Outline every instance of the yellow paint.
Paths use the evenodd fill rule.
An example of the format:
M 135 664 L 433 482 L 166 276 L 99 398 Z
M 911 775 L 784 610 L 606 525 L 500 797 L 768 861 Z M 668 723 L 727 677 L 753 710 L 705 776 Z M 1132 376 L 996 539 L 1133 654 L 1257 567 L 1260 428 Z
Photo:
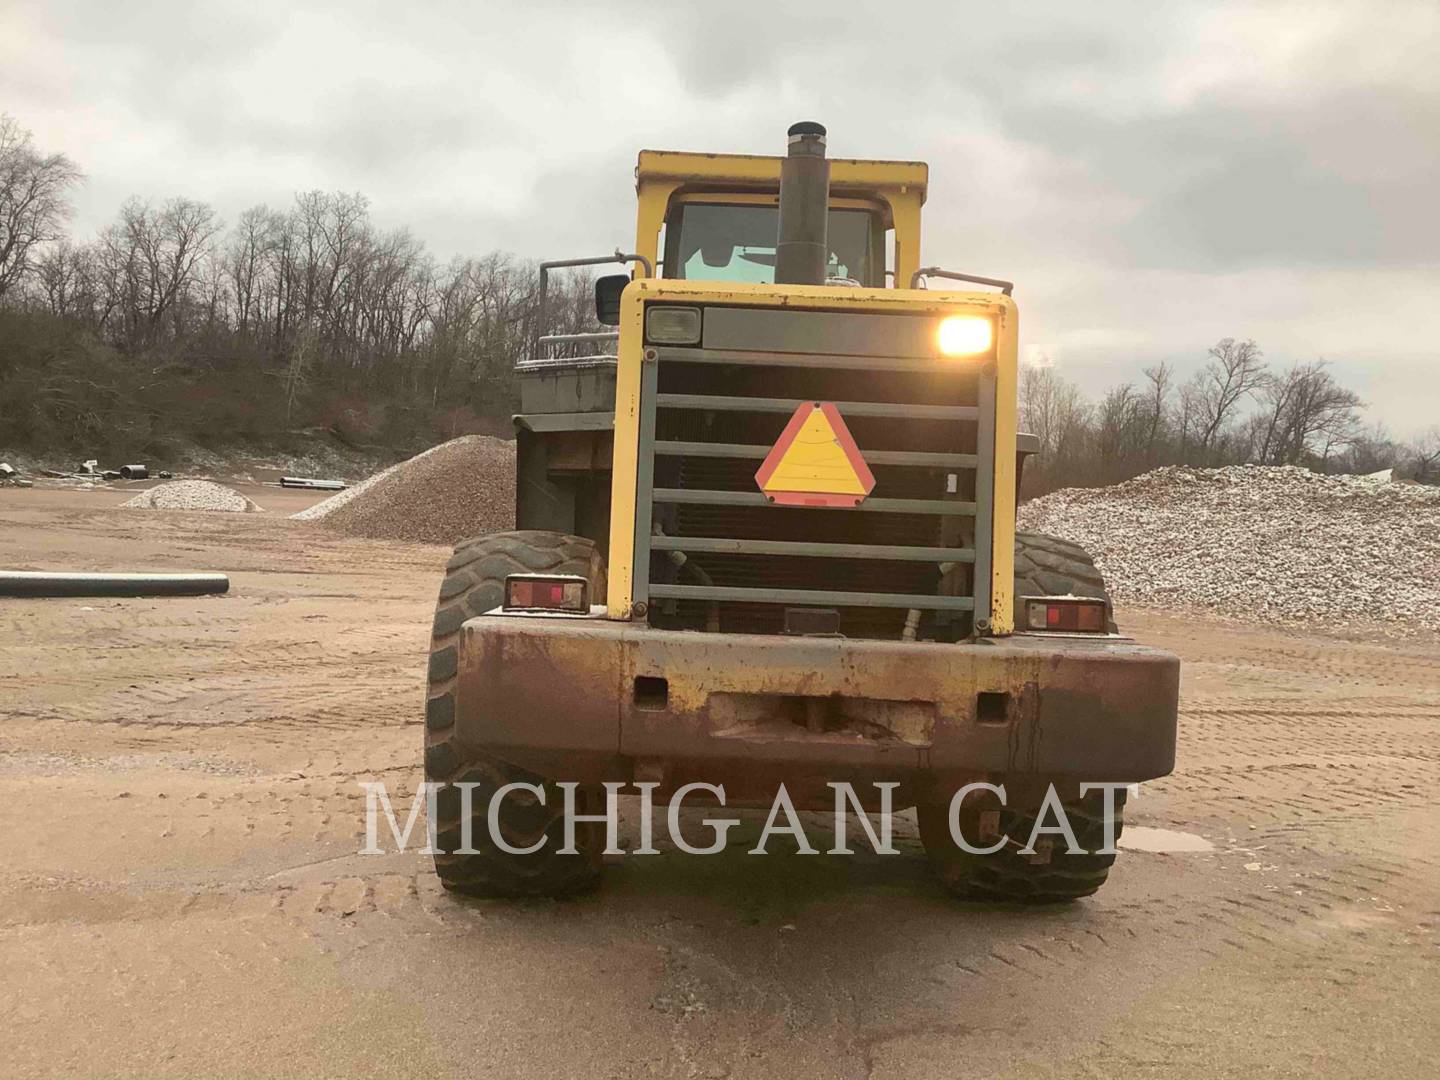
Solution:
M 642 279 L 627 286 L 621 298 L 620 340 L 617 356 L 617 378 L 612 467 L 612 497 L 607 574 L 607 619 L 630 619 L 634 561 L 634 525 L 636 514 L 638 445 L 643 347 L 644 291 L 655 279 Z
M 894 288 L 883 289 L 643 279 L 639 267 L 622 300 L 618 360 L 607 612 L 611 619 L 629 619 L 633 593 L 634 536 L 644 303 L 658 299 L 796 309 L 960 315 L 989 319 L 995 327 L 996 400 L 991 632 L 1005 635 L 1013 630 L 1013 559 L 1016 411 L 1017 313 L 1012 299 L 997 294 L 909 289 L 910 280 L 920 265 L 921 213 L 928 185 L 928 166 L 918 162 L 831 159 L 832 205 L 879 207 L 894 233 Z M 637 195 L 636 252 L 658 263 L 660 232 L 673 201 L 776 202 L 782 158 L 773 156 L 646 151 L 640 152 L 636 170 Z M 834 489 L 789 488 L 800 492 Z
M 652 267 L 659 263 L 659 234 L 669 208 L 671 196 L 680 186 L 679 181 L 659 181 L 637 185 L 638 206 L 635 251 L 649 260 Z M 636 278 L 642 276 L 643 270 L 637 265 L 633 273 Z
M 778 192 L 743 191 L 731 192 L 708 192 L 703 191 L 677 194 L 670 199 L 671 205 L 708 204 L 730 204 L 778 206 Z M 875 210 L 884 213 L 888 211 L 888 205 L 871 198 L 832 196 L 830 202 L 831 208 Z
M 890 199 L 893 218 L 895 238 L 894 268 L 895 274 L 894 281 L 896 288 L 908 288 L 910 282 L 920 265 L 921 209 L 924 199 L 923 188 L 920 192 L 908 191 L 893 194 Z
M 713 187 L 729 183 L 745 186 L 778 185 L 782 157 L 765 155 L 712 154 L 643 150 L 639 154 L 636 171 L 637 184 L 659 181 L 703 184 Z M 928 181 L 928 165 L 919 162 L 831 158 L 831 188 L 844 193 L 854 189 L 874 190 L 883 189 L 913 193 L 923 202 Z
M 680 279 L 650 278 L 637 280 L 632 286 L 646 303 L 661 300 L 705 304 L 726 304 L 804 310 L 849 310 L 862 313 L 870 312 L 947 315 L 956 314 L 982 316 L 996 321 L 998 342 L 1002 332 L 996 313 L 1015 310 L 1013 299 L 994 292 L 967 292 L 933 289 L 907 289 L 873 288 L 832 285 L 796 285 Z
M 1007 635 L 1013 632 L 1014 540 L 1016 505 L 1016 468 L 1018 312 L 1013 303 L 1007 303 L 997 315 L 995 443 L 995 478 L 992 519 L 992 595 L 991 634 Z
M 786 492 L 866 496 L 869 492 L 840 443 L 838 435 L 823 410 L 811 404 L 809 414 L 762 489 L 765 493 Z
M 622 302 L 618 363 L 607 611 L 611 619 L 629 619 L 633 593 L 634 529 L 644 304 L 658 300 L 807 310 L 979 316 L 992 319 L 996 333 L 997 401 L 995 432 L 996 470 L 993 529 L 992 633 L 1008 633 L 1012 630 L 1013 552 L 1016 408 L 1017 314 L 1013 299 L 996 293 L 824 286 L 778 285 L 662 279 L 636 279 L 625 291 Z
M 655 263 L 659 257 L 659 233 L 674 199 L 693 199 L 707 201 L 748 201 L 757 196 L 778 198 L 781 156 L 703 154 L 643 150 L 639 155 L 636 171 L 638 209 L 635 250 Z M 831 159 L 831 202 L 835 207 L 880 204 L 888 227 L 894 227 L 894 285 L 905 289 L 920 264 L 921 213 L 928 182 L 928 166 L 919 162 Z

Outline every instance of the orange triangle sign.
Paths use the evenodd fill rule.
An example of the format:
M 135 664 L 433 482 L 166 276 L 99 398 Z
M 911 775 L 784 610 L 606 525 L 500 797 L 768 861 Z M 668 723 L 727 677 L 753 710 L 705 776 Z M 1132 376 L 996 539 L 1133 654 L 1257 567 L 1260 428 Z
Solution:
M 756 473 L 756 483 L 772 503 L 788 506 L 843 507 L 859 506 L 874 488 L 875 481 L 836 405 L 828 402 L 802 402 Z

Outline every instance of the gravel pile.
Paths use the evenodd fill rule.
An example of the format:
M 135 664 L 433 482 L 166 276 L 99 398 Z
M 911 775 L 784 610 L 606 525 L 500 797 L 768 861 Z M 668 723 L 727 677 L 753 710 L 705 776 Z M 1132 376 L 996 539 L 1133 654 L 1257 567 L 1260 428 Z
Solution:
M 238 512 L 257 511 L 260 507 L 241 493 L 219 484 L 202 480 L 180 480 L 162 484 L 145 490 L 121 505 L 128 508 Z
M 513 442 L 485 436 L 466 436 L 447 442 L 389 468 L 293 516 L 298 519 L 316 521 L 351 536 L 449 545 L 476 534 L 513 529 L 515 452 Z
M 1440 630 L 1440 488 L 1349 476 L 1323 476 L 1298 467 L 1235 466 L 1218 469 L 1163 467 L 1111 488 L 1064 489 L 1025 504 L 1019 512 L 1020 527 L 1078 542 L 1093 555 L 1119 604 L 1206 611 L 1226 617 L 1287 625 L 1373 627 L 1377 622 L 1398 633 Z
M 386 478 L 402 468 L 416 464 L 450 444 L 441 444 L 411 458 L 388 467 L 350 486 L 338 493 L 291 516 L 299 520 L 319 520 L 327 517 Z

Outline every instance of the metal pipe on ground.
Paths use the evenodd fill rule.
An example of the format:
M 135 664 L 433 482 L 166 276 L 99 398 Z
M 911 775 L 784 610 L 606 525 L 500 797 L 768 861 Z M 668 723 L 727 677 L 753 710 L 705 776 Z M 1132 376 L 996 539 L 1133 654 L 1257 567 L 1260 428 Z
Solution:
M 828 263 L 828 226 L 830 166 L 826 156 L 826 129 L 816 122 L 799 122 L 788 128 L 788 153 L 781 163 L 778 236 L 774 279 L 776 283 L 822 285 L 826 282 Z
M 345 481 L 282 476 L 279 481 L 280 486 L 287 488 L 295 488 L 313 490 L 336 491 L 344 490 L 347 486 Z
M 0 570 L 0 597 L 118 597 L 193 596 L 226 593 L 229 587 L 228 575 L 211 572 L 187 573 L 67 573 Z

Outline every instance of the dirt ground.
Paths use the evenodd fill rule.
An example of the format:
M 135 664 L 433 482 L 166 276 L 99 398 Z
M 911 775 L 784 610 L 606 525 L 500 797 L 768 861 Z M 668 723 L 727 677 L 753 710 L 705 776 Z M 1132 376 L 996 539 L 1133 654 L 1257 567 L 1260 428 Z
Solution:
M 745 856 L 745 835 L 719 857 L 615 857 L 600 893 L 571 903 L 466 902 L 441 892 L 423 855 L 359 856 L 364 780 L 381 779 L 408 796 L 417 779 L 424 651 L 444 550 L 341 538 L 284 518 L 316 496 L 246 488 L 269 513 L 204 515 L 112 509 L 133 491 L 0 491 L 0 557 L 11 569 L 219 569 L 233 575 L 230 595 L 192 600 L 0 600 L 0 1066 L 7 1076 L 968 1077 L 1428 1076 L 1440 1051 L 1436 932 L 1440 911 L 1440 647 L 1343 642 L 1130 612 L 1121 625 L 1185 658 L 1178 773 L 1141 789 L 1127 823 L 1206 839 L 1212 851 L 1124 851 L 1108 887 L 1092 899 L 1045 911 L 953 903 L 932 884 L 910 827 L 900 856 Z

